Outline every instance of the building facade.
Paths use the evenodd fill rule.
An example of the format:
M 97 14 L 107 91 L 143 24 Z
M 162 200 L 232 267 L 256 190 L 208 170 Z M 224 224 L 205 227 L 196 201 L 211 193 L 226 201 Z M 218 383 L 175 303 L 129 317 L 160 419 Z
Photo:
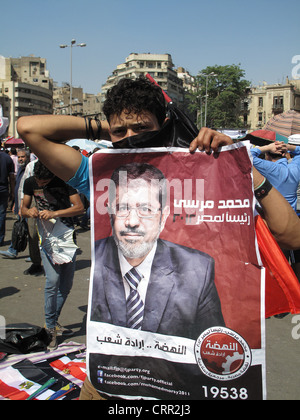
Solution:
M 255 86 L 250 88 L 248 96 L 242 106 L 242 112 L 244 120 L 244 125 L 248 127 L 249 131 L 252 131 L 262 129 L 271 118 L 276 115 L 289 110 L 293 110 L 300 111 L 300 80 L 292 80 L 286 79 L 285 84 L 279 84 L 269 85 L 265 83 L 261 86 Z
M 108 78 L 106 82 L 102 87 L 102 93 L 104 98 L 106 93 L 106 92 L 122 78 L 128 78 L 135 79 L 142 75 L 149 73 L 174 102 L 179 106 L 183 104 L 184 98 L 184 93 L 183 80 L 178 77 L 177 72 L 174 68 L 174 65 L 170 54 L 152 54 L 148 53 L 144 54 L 132 53 L 126 58 L 125 62 L 119 65 Z
M 93 95 L 95 94 L 84 93 L 82 87 L 72 87 L 72 109 L 70 113 L 70 85 L 66 83 L 60 87 L 55 84 L 53 92 L 53 114 L 58 115 L 67 115 L 71 114 L 75 116 L 82 116 L 97 117 L 100 119 L 104 119 L 104 115 L 102 113 L 102 94 Z
M 83 89 L 79 87 L 72 87 L 72 109 L 70 112 L 70 84 L 64 82 L 63 86 L 58 86 L 54 83 L 53 94 L 53 114 L 58 115 L 68 115 L 83 116 L 83 95 L 84 97 Z
M 3 110 L 3 115 L 9 118 L 10 123 L 7 132 L 4 136 L 17 136 L 16 124 L 19 117 L 29 115 L 52 114 L 53 110 L 52 102 L 53 98 L 52 89 L 53 83 L 46 68 L 46 60 L 38 57 L 30 56 L 29 57 L 11 58 L 0 57 L 0 100 Z

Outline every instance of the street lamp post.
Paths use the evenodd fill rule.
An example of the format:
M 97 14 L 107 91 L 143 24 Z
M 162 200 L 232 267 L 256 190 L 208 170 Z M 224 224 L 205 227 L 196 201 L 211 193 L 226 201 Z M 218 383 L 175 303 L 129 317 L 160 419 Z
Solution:
M 61 44 L 60 47 L 61 48 L 65 48 L 70 47 L 70 115 L 72 115 L 72 50 L 74 46 L 79 47 L 85 47 L 86 45 L 86 43 L 82 43 L 76 44 L 76 40 L 74 39 L 72 39 L 70 45 L 65 44 Z
M 206 78 L 206 92 L 205 99 L 206 97 L 205 104 L 205 126 L 206 128 L 207 118 L 207 107 L 208 91 L 208 78 L 211 77 L 215 77 L 218 75 L 213 72 L 212 72 L 208 74 L 200 73 L 199 72 L 199 76 L 202 76 Z
M 200 111 L 199 110 L 197 105 L 197 124 L 199 119 L 199 113 L 200 115 L 200 127 L 197 128 L 202 128 L 203 124 L 202 125 L 203 111 L 202 113 L 203 105 L 203 99 L 206 97 L 204 96 L 198 95 L 197 98 L 198 101 L 199 99 L 199 103 L 196 104 L 199 105 Z

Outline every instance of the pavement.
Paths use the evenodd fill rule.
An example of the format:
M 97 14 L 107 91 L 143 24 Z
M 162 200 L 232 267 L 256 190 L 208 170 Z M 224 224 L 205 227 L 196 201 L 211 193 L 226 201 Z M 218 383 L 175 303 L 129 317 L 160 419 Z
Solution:
M 266 360 L 267 400 L 300 400 L 300 315 L 289 315 L 282 319 L 272 318 L 266 320 Z M 6 324 L 27 323 L 40 326 L 44 326 L 44 293 L 45 277 L 25 275 L 23 273 L 31 264 L 25 261 L 29 255 L 27 249 L 14 260 L 7 259 L 0 257 L 0 314 L 5 318 Z M 77 240 L 80 250 L 77 259 L 73 287 L 64 307 L 59 322 L 64 326 L 70 328 L 74 331 L 74 335 L 66 341 L 75 341 L 79 343 L 85 343 L 86 337 L 86 321 L 90 268 L 90 231 L 77 228 Z M 0 250 L 7 250 L 10 243 L 12 226 L 15 220 L 12 213 L 8 212 L 7 216 L 5 244 Z
M 5 317 L 6 325 L 18 323 L 27 323 L 39 326 L 44 326 L 44 296 L 45 276 L 38 276 L 24 275 L 23 272 L 30 267 L 31 263 L 25 261 L 29 257 L 28 248 L 23 252 L 18 254 L 18 258 L 13 260 L 0 256 L 0 315 Z M 72 329 L 74 333 L 71 340 L 80 343 L 85 343 L 86 334 L 85 323 L 87 310 L 90 267 L 90 231 L 77 228 L 77 241 L 80 249 L 76 261 L 76 271 L 74 277 L 73 287 L 64 307 L 60 317 L 60 324 Z M 15 217 L 10 211 L 7 215 L 5 243 L 0 250 L 7 250 L 10 244 L 11 232 Z

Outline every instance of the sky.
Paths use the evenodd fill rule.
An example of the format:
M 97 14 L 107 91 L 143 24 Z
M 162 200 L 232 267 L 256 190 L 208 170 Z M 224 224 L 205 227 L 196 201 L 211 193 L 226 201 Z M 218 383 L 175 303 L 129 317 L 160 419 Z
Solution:
M 72 48 L 73 86 L 82 87 L 84 92 L 97 94 L 117 65 L 123 63 L 131 53 L 171 54 L 175 67 L 183 66 L 191 75 L 196 75 L 208 66 L 238 64 L 245 72 L 245 77 L 253 85 L 259 85 L 265 81 L 270 84 L 285 82 L 286 77 L 292 78 L 293 73 L 300 77 L 300 65 L 298 71 L 296 66 L 300 61 L 300 0 L 294 0 L 248 0 L 74 0 L 16 0 L 1 2 L 2 38 L 0 44 L 0 55 L 15 58 L 32 54 L 46 59 L 51 78 L 60 85 L 64 82 L 70 82 L 70 48 L 60 49 L 59 44 L 70 44 L 72 39 L 76 39 L 77 43 L 87 43 L 85 48 Z

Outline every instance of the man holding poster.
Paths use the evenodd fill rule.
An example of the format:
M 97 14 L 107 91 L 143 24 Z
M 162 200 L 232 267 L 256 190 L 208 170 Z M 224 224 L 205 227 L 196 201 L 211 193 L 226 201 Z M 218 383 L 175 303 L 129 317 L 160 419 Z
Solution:
M 253 215 L 252 165 L 247 145 L 243 144 L 226 147 L 219 153 L 208 155 L 194 150 L 218 151 L 218 147 L 232 142 L 230 138 L 208 129 L 202 129 L 193 142 L 190 137 L 185 138 L 185 147 L 191 142 L 190 149 L 170 149 L 169 138 L 166 134 L 166 111 L 160 90 L 143 81 L 133 81 L 126 79 L 113 88 L 106 103 L 107 122 L 102 122 L 101 138 L 111 139 L 115 147 L 124 147 L 123 141 L 127 136 L 128 147 L 148 147 L 149 134 L 156 136 L 156 146 L 168 146 L 167 149 L 108 150 L 93 155 L 89 175 L 89 160 L 62 143 L 73 138 L 87 137 L 100 130 L 95 120 L 86 125 L 82 118 L 67 116 L 32 116 L 18 119 L 18 131 L 27 144 L 52 172 L 89 196 L 91 186 L 92 228 L 92 266 L 88 323 L 88 364 L 89 378 L 83 388 L 82 398 L 110 398 L 243 399 L 260 399 L 264 397 L 264 306 L 263 275 L 257 251 Z M 133 162 L 146 163 L 160 169 L 171 184 L 176 177 L 185 192 L 191 180 L 195 193 L 177 194 L 171 188 L 169 218 L 156 203 L 150 211 L 152 222 L 161 216 L 161 232 L 157 242 L 164 241 L 178 246 L 168 246 L 169 258 L 160 264 L 176 269 L 172 259 L 177 249 L 186 248 L 207 254 L 201 256 L 207 267 L 205 286 L 201 295 L 192 288 L 187 302 L 188 286 L 184 292 L 185 301 L 173 301 L 174 310 L 164 324 L 178 321 L 177 312 L 189 314 L 189 305 L 199 297 L 199 302 L 209 302 L 210 291 L 216 287 L 221 303 L 226 328 L 217 308 L 219 326 L 199 327 L 199 334 L 180 330 L 136 329 L 128 327 L 125 314 L 126 284 L 123 279 L 107 281 L 109 259 L 105 259 L 101 268 L 103 276 L 99 279 L 97 263 L 102 244 L 113 242 L 110 219 L 117 218 L 117 207 L 109 214 L 108 209 L 103 210 L 105 191 L 103 180 L 109 185 L 113 170 Z M 286 207 L 284 199 L 274 189 L 261 200 L 269 225 L 282 241 L 289 241 L 295 231 L 294 213 Z M 149 315 L 145 314 L 144 325 L 149 317 L 156 317 L 157 303 L 166 297 L 159 290 L 154 293 L 156 301 L 147 297 L 144 288 L 146 309 L 150 307 Z M 142 210 L 135 201 L 128 207 L 118 208 L 121 223 L 127 213 L 132 217 L 150 215 Z M 185 282 L 195 284 L 187 262 L 181 258 L 180 264 L 185 266 Z M 122 308 L 123 314 L 118 321 L 113 321 L 116 307 Z M 259 186 L 263 179 L 254 172 L 254 186 Z M 215 287 L 213 283 L 211 258 L 215 261 Z M 129 259 L 136 263 L 140 256 L 132 255 Z M 161 279 L 172 275 L 160 272 Z M 165 305 L 172 304 L 172 293 Z M 195 187 L 200 179 L 199 195 Z M 117 258 L 113 267 L 121 267 Z M 115 290 L 109 289 L 108 284 L 116 285 Z M 184 146 L 173 142 L 171 146 Z M 174 281 L 172 291 L 178 287 Z M 151 289 L 150 276 L 147 288 Z M 206 312 L 201 304 L 202 315 Z M 120 242 L 126 237 L 120 236 Z M 106 296 L 105 305 L 102 296 Z

